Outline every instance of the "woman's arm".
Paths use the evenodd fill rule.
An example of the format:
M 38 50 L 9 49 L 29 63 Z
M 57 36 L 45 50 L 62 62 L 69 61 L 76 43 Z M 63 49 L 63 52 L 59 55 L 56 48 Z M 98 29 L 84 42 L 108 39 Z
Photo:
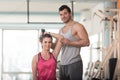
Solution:
M 55 46 L 53 52 L 54 58 L 55 56 L 56 60 L 59 53 L 62 46 L 61 39 L 63 39 L 63 36 L 60 35 L 55 33 L 50 33 L 53 37 L 57 39 L 56 45 Z
M 63 38 L 63 36 L 59 34 L 55 33 L 53 33 L 49 32 L 49 34 L 53 37 L 57 39 L 59 39 Z
M 32 70 L 33 80 L 38 80 L 37 73 L 37 65 L 38 59 L 38 55 L 36 55 L 33 57 L 32 64 Z

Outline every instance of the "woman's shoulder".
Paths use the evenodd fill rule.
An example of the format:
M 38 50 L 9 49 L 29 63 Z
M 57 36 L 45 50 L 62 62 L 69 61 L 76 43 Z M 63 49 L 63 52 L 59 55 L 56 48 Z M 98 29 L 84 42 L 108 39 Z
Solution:
M 33 59 L 34 61 L 38 61 L 38 57 L 40 53 L 39 53 L 35 55 L 34 54 Z
M 53 51 L 52 53 L 51 51 L 50 55 L 53 57 L 50 57 L 56 60 L 56 58 Z

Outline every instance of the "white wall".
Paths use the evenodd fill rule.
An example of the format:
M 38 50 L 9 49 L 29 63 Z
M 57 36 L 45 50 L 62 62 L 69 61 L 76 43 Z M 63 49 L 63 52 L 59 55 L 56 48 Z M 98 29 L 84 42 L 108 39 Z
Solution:
M 102 16 L 98 11 L 98 10 L 102 10 L 103 12 L 104 8 L 104 3 L 100 3 L 98 4 L 93 8 L 90 10 L 86 12 L 83 12 L 80 17 L 81 17 L 81 21 L 79 22 L 83 22 L 82 23 L 85 27 L 87 29 L 88 33 L 90 36 L 98 33 L 102 31 L 102 30 L 104 26 L 102 21 L 101 23 L 101 19 L 97 16 L 93 14 L 96 13 Z M 84 22 L 84 20 L 85 20 L 85 21 Z

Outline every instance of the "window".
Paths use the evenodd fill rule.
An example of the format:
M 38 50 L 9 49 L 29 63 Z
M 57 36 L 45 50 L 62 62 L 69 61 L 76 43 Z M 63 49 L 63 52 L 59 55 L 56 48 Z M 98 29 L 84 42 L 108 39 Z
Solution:
M 33 55 L 37 54 L 38 52 L 38 34 L 39 30 L 3 30 L 3 80 L 30 80 L 31 76 L 31 64 Z M 22 77 L 23 76 L 25 77 Z
M 32 76 L 31 72 L 32 74 L 31 64 L 33 56 L 39 52 L 40 50 L 41 52 L 41 46 L 38 39 L 39 39 L 40 30 L 38 29 L 31 29 L 33 30 L 25 29 L 15 29 L 11 30 L 5 29 L 3 30 L 1 30 L 0 33 L 1 41 L 0 41 L 2 44 L 1 49 L 0 49 L 2 53 L 1 52 L 2 57 L 1 58 L 2 62 L 0 66 L 1 68 L 2 66 L 2 69 L 0 73 L 0 74 L 2 78 L 0 79 L 5 80 L 32 80 Z M 47 32 L 53 32 L 57 33 L 59 32 L 58 29 L 46 29 Z M 43 26 L 47 26 L 49 25 L 45 25 Z

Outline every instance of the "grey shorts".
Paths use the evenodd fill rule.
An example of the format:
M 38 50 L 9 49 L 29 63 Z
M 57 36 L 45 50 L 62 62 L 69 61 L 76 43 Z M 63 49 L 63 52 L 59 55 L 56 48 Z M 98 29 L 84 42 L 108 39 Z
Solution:
M 82 80 L 83 70 L 83 65 L 82 61 L 78 61 L 80 62 L 76 62 L 68 65 L 60 65 L 60 74 L 59 72 L 60 76 L 60 80 Z

